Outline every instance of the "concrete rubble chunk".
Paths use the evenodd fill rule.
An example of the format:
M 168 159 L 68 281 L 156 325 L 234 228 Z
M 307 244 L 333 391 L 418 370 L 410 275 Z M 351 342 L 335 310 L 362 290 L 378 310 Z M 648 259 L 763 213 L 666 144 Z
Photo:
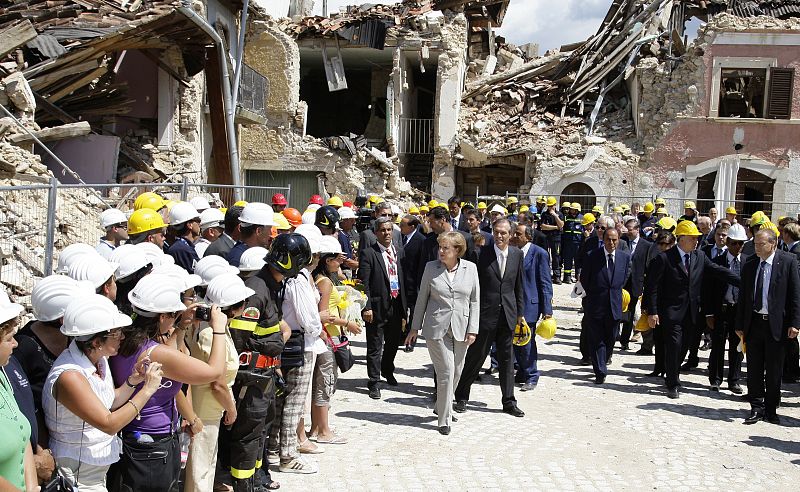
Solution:
M 24 76 L 21 72 L 15 72 L 4 78 L 2 82 L 5 87 L 5 92 L 12 103 L 20 110 L 26 112 L 34 112 L 36 108 L 36 103 L 33 92 Z

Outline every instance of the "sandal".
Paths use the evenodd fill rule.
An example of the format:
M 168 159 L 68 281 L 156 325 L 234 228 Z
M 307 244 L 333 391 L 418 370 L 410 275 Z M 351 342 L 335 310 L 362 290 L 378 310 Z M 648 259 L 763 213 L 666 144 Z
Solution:
M 318 438 L 317 441 L 318 444 L 347 444 L 348 442 L 347 438 L 334 434 L 333 433 L 333 437 L 329 440 L 323 440 Z
M 298 445 L 297 450 L 302 454 L 320 454 L 325 452 L 324 448 L 317 446 L 312 443 L 307 439 Z

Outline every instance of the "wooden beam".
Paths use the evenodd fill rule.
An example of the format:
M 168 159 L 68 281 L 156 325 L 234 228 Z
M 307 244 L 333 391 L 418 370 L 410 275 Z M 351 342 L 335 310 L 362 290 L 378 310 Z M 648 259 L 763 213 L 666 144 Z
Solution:
M 13 135 L 9 137 L 9 141 L 14 144 L 26 144 L 34 141 L 33 138 L 34 136 L 42 142 L 62 140 L 68 138 L 87 135 L 92 132 L 89 122 L 83 121 L 84 122 L 70 123 L 55 127 L 46 128 L 38 131 L 31 132 L 32 136 L 26 133 Z
M 230 161 L 223 94 L 220 61 L 215 49 L 208 58 L 206 65 L 207 95 L 209 104 L 213 146 L 213 176 L 216 182 L 222 184 L 233 184 L 230 166 Z
M 163 70 L 181 84 L 185 87 L 190 87 L 187 81 L 179 74 L 160 59 L 160 57 L 148 50 L 141 50 L 140 52 L 144 54 L 147 58 L 154 62 L 157 66 Z
M 32 40 L 38 36 L 37 32 L 32 23 L 27 19 L 16 23 L 0 31 L 0 59 L 20 46 Z
M 71 65 L 66 67 L 29 80 L 29 84 L 33 90 L 39 90 L 51 83 L 59 80 L 65 77 L 88 71 L 99 67 L 101 62 L 101 58 L 97 58 L 77 65 Z
M 88 84 L 95 79 L 105 74 L 107 70 L 107 66 L 102 66 L 82 77 L 53 94 L 49 95 L 47 98 L 48 102 L 54 103 L 65 96 L 70 94 L 74 91 Z

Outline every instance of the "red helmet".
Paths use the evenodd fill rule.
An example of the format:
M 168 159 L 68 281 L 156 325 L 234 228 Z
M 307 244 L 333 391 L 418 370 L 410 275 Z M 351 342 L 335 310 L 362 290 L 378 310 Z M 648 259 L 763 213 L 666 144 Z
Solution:
M 280 193 L 277 193 L 272 196 L 272 204 L 275 205 L 288 205 L 287 199 L 286 199 L 284 195 Z
M 343 207 L 347 207 L 351 208 L 353 207 L 353 203 L 351 202 L 344 202 L 343 205 Z
M 311 196 L 309 200 L 309 204 L 317 204 L 321 206 L 324 205 L 323 200 L 321 196 L 317 194 Z

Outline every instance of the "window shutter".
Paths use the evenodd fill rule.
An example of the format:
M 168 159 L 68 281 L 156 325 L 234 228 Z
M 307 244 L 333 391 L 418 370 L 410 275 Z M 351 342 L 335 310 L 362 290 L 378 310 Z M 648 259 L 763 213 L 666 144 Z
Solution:
M 791 68 L 781 68 L 773 67 L 769 69 L 770 73 L 770 78 L 767 107 L 767 118 L 774 119 L 790 119 L 791 117 L 793 86 L 795 69 Z

